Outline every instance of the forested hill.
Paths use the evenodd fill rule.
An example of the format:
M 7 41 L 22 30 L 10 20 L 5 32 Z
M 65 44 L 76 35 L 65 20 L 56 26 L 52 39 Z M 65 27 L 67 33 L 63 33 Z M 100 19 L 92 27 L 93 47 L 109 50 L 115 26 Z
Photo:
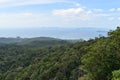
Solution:
M 0 39 L 0 43 L 10 44 L 11 43 L 19 43 L 24 44 L 34 41 L 48 41 L 55 40 L 60 41 L 60 39 L 48 37 L 42 37 L 28 38 L 22 38 L 18 37 L 14 38 L 10 37 L 6 38 L 5 37 L 1 37 Z
M 1 45 L 10 44 L 21 45 L 28 46 L 32 46 L 37 47 L 35 46 L 40 47 L 42 47 L 45 46 L 43 47 L 47 46 L 58 45 L 62 45 L 70 43 L 70 41 L 60 39 L 48 37 L 42 37 L 28 38 L 19 38 L 21 37 L 13 38 L 6 38 L 2 37 L 4 38 L 0 38 L 0 47 Z
M 30 46 L 25 47 L 22 45 L 10 44 L 2 46 L 0 46 L 0 80 L 120 80 L 120 54 L 120 29 L 118 26 L 117 29 L 113 31 L 109 31 L 108 33 L 108 37 L 101 37 L 93 39 L 91 39 L 87 41 L 78 42 L 74 43 L 70 43 L 65 45 L 54 46 L 40 47 L 28 47 Z

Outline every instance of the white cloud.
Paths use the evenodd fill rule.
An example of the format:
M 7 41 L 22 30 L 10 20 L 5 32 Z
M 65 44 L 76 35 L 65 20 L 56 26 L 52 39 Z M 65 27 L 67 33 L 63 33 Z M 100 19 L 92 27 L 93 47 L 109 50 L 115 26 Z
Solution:
M 112 21 L 112 20 L 116 19 L 113 17 L 109 17 L 108 20 Z
M 11 2 L 13 0 L 0 0 L 0 4 Z
M 120 11 L 120 8 L 112 8 L 108 10 L 111 12 Z
M 102 13 L 98 14 L 95 14 L 96 16 L 101 17 L 107 17 L 112 16 L 110 14 Z
M 109 14 L 103 13 L 103 10 L 101 9 L 92 9 L 92 10 L 81 7 L 78 7 L 76 8 L 62 9 L 54 10 L 53 13 L 54 15 L 63 17 L 67 19 L 77 19 L 83 21 L 93 20 L 97 18 L 104 17 L 112 16 Z
M 4 7 L 17 6 L 26 5 L 39 4 L 50 4 L 60 2 L 66 2 L 66 0 L 0 0 L 0 7 Z
M 117 8 L 117 11 L 120 11 L 120 8 Z
M 21 27 L 49 27 L 74 27 L 72 26 L 81 27 L 97 27 L 98 25 L 101 26 L 109 26 L 107 25 L 111 26 L 113 23 L 115 19 L 112 21 L 107 21 L 110 16 L 109 14 L 94 14 L 96 13 L 89 11 L 91 10 L 87 10 L 82 8 L 75 8 L 71 9 L 67 9 L 67 13 L 65 8 L 63 11 L 62 9 L 63 13 L 59 12 L 60 13 L 55 13 L 54 11 L 54 15 L 50 14 L 40 14 L 27 12 L 19 13 L 15 13 L 7 14 L 9 13 L 4 14 L 0 13 L 0 28 L 7 28 L 16 27 L 14 28 Z M 110 18 L 111 20 L 114 18 Z M 117 21 L 118 23 L 120 22 L 118 21 Z M 68 15 L 69 13 L 69 17 Z M 73 12 L 75 13 L 72 13 Z M 120 18 L 119 19 L 120 21 Z
M 16 13 L 12 14 L 0 14 L 0 28 L 5 27 L 3 28 L 14 27 L 26 27 L 41 26 L 47 26 L 51 24 L 52 24 L 51 21 L 52 17 L 51 19 L 50 15 L 45 14 L 41 14 L 27 13 Z
M 117 10 L 114 8 L 109 9 L 110 12 L 113 12 Z
M 120 17 L 118 17 L 118 20 L 120 20 Z
M 94 12 L 103 12 L 103 9 L 93 9 Z
M 0 13 L 0 28 L 3 27 L 26 27 L 24 26 L 28 27 L 41 26 L 39 27 L 46 26 L 46 27 L 53 26 L 60 26 L 65 27 L 69 26 L 69 27 L 73 26 L 82 27 L 87 26 L 85 27 L 96 26 L 94 27 L 99 26 L 113 26 L 111 25 L 117 22 L 120 23 L 118 20 L 120 20 L 119 13 L 118 11 L 120 10 L 119 8 L 114 8 L 109 10 L 97 9 L 89 9 L 85 7 L 82 7 L 79 3 L 75 3 L 73 8 L 61 9 L 57 9 L 52 11 L 51 10 L 52 14 L 49 12 L 45 14 L 44 13 L 42 14 L 36 12 L 32 13 L 27 12 L 15 13 L 4 13 Z M 59 2 L 64 2 L 65 0 L 34 0 L 18 0 L 20 1 L 12 0 L 4 0 L 0 1 L 0 7 L 15 6 L 25 5 L 38 4 L 49 4 Z M 108 12 L 111 11 L 113 12 Z
M 76 3 L 74 4 L 78 7 L 82 6 L 80 5 L 82 4 Z
M 92 11 L 88 10 L 88 11 L 81 7 L 77 7 L 79 8 L 74 8 L 64 9 L 54 10 L 53 13 L 54 15 L 59 16 L 65 17 L 68 18 L 72 18 L 70 19 L 74 18 L 79 19 L 84 21 L 85 20 L 89 20 L 91 16 L 89 15 L 92 15 Z

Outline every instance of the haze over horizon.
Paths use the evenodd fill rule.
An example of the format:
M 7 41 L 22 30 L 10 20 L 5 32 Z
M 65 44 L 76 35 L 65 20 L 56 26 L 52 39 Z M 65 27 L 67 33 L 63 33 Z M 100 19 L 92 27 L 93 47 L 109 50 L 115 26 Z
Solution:
M 62 39 L 83 39 L 87 40 L 91 38 L 99 37 L 99 35 L 106 36 L 107 36 L 107 31 L 108 33 L 109 29 L 103 28 L 57 28 L 53 27 L 52 29 L 52 27 L 50 28 L 44 27 L 46 28 L 26 28 L 12 29 L 14 28 L 10 29 L 3 29 L 1 30 L 0 28 L 0 37 L 11 37 L 15 38 L 19 36 L 19 37 L 23 38 L 27 38 L 42 37 L 50 37 Z

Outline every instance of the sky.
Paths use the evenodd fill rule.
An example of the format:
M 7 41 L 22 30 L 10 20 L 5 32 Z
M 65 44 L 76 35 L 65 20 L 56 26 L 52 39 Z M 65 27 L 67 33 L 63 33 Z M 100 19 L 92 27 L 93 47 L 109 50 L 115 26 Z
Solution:
M 73 28 L 91 27 L 94 28 L 116 28 L 116 26 L 120 26 L 120 0 L 0 0 L 0 29 L 19 28 L 26 28 L 51 27 L 56 27 Z

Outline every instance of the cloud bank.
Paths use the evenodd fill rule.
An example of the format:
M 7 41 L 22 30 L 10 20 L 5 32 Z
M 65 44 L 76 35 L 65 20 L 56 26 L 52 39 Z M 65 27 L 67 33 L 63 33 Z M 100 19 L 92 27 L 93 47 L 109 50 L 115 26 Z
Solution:
M 17 6 L 30 5 L 43 4 L 50 4 L 62 2 L 66 2 L 66 0 L 0 0 L 0 7 L 3 7 L 1 8 L 6 7 L 10 7 Z
M 88 8 L 84 6 L 83 6 L 79 3 L 74 2 L 70 2 L 67 0 L 0 0 L 0 9 L 3 9 L 3 12 L 1 13 L 0 14 L 0 28 L 5 27 L 3 28 L 18 27 L 91 27 L 112 26 L 116 26 L 120 24 L 120 8 L 114 8 L 114 7 L 109 9 L 97 8 Z M 45 9 L 47 10 L 36 8 L 35 7 L 36 11 L 33 10 L 33 12 L 30 8 L 26 8 L 29 9 L 28 11 L 24 10 L 23 11 L 19 11 L 20 6 L 29 5 L 39 5 L 37 4 L 42 5 L 46 5 L 46 3 L 48 7 Z M 61 5 L 59 8 L 56 8 L 56 6 L 59 6 L 55 3 L 64 3 L 63 7 L 61 8 L 60 9 Z M 54 2 L 55 7 L 51 9 L 52 10 L 49 10 L 49 6 L 51 6 L 47 4 L 53 4 Z M 9 8 L 7 7 L 11 7 L 11 12 L 4 12 L 4 9 Z M 17 11 L 19 12 L 14 12 L 14 9 L 12 10 L 13 7 L 19 10 Z M 66 4 L 68 7 L 64 7 Z M 48 9 L 48 12 L 43 12 L 46 11 L 47 11 Z M 19 5 L 19 9 L 18 7 Z M 68 5 L 69 3 L 69 6 Z

